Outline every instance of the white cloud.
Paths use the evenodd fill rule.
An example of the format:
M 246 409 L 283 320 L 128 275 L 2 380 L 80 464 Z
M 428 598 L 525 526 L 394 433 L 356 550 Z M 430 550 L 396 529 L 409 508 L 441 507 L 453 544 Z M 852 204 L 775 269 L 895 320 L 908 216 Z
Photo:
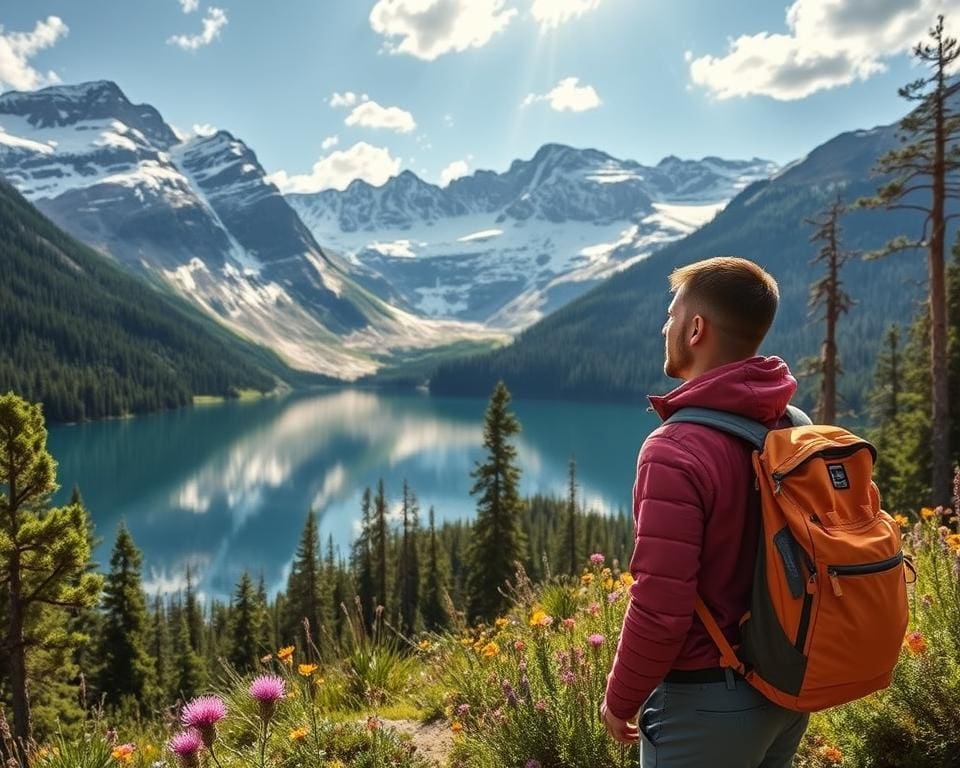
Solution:
M 199 6 L 199 0 L 179 0 L 180 5 L 183 13 L 187 14 L 198 10 Z
M 370 13 L 369 20 L 373 30 L 388 39 L 384 47 L 388 52 L 408 54 L 424 60 L 434 60 L 443 54 L 486 45 L 493 36 L 503 31 L 518 12 L 515 8 L 504 8 L 505 0 L 378 0 Z
M 177 46 L 184 50 L 195 50 L 201 47 L 208 45 L 220 37 L 221 30 L 229 23 L 226 13 L 223 9 L 211 6 L 207 10 L 206 15 L 202 21 L 203 29 L 201 33 L 196 35 L 176 35 L 169 38 L 167 42 Z
M 331 108 L 350 107 L 355 105 L 359 102 L 366 101 L 370 98 L 365 94 L 359 95 L 351 91 L 347 91 L 343 93 L 334 92 L 328 101 Z
M 375 186 L 380 186 L 400 171 L 401 159 L 392 157 L 387 148 L 374 146 L 364 142 L 358 142 L 348 149 L 336 151 L 319 159 L 309 174 L 291 176 L 282 170 L 267 177 L 272 182 L 284 193 L 312 193 L 331 188 L 343 191 L 354 179 L 361 179 Z
M 0 88 L 9 86 L 17 90 L 32 90 L 60 81 L 59 77 L 52 71 L 43 74 L 29 65 L 29 60 L 40 51 L 53 46 L 69 32 L 69 28 L 59 17 L 50 16 L 45 20 L 39 20 L 31 33 L 13 32 L 5 33 L 0 25 Z
M 531 13 L 534 18 L 541 26 L 541 30 L 545 31 L 559 26 L 569 20 L 580 16 L 597 8 L 602 0 L 532 0 Z
M 469 167 L 467 162 L 463 160 L 458 160 L 451 163 L 440 172 L 441 187 L 446 187 L 455 179 L 465 176 L 469 171 Z
M 446 126 L 449 127 L 454 127 L 455 123 L 454 117 L 450 114 L 445 114 L 443 119 Z
M 332 135 L 323 139 L 321 146 L 322 150 L 326 151 L 337 145 L 339 142 L 339 135 Z
M 383 107 L 375 101 L 369 100 L 355 107 L 345 120 L 345 124 L 349 126 L 359 125 L 364 127 L 389 129 L 402 133 L 409 133 L 417 127 L 411 112 L 395 107 Z
M 194 124 L 192 128 L 193 135 L 203 137 L 213 136 L 217 131 L 217 127 L 210 124 Z
M 795 0 L 786 10 L 787 34 L 763 32 L 731 40 L 727 54 L 720 56 L 685 54 L 692 82 L 705 88 L 720 99 L 753 95 L 764 95 L 780 100 L 802 99 L 818 91 L 865 80 L 886 68 L 885 59 L 908 50 L 923 39 L 938 13 L 946 13 L 948 25 L 960 12 L 960 0 Z M 958 29 L 947 30 L 955 35 Z
M 596 91 L 591 85 L 579 85 L 579 78 L 569 77 L 562 80 L 552 90 L 545 94 L 529 94 L 521 105 L 526 106 L 539 102 L 547 101 L 555 111 L 571 111 L 578 112 L 585 111 L 599 107 L 603 103 Z

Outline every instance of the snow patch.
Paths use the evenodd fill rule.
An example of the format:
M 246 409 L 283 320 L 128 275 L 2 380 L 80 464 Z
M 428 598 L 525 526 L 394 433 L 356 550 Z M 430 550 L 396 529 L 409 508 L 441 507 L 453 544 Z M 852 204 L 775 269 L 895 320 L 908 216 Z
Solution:
M 413 250 L 414 242 L 408 239 L 402 239 L 388 242 L 377 241 L 370 243 L 366 246 L 368 249 L 376 251 L 384 256 L 398 258 L 415 258 L 416 256 Z
M 504 233 L 503 229 L 487 229 L 464 236 L 457 239 L 457 242 L 487 241 Z

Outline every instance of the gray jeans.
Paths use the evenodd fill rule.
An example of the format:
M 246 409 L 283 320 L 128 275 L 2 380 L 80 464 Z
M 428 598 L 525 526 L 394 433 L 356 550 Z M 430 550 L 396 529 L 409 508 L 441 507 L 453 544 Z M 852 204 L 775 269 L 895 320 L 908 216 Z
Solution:
M 728 683 L 660 683 L 642 707 L 640 721 L 640 768 L 789 768 L 809 720 L 809 715 L 788 710 L 770 701 L 740 677 Z

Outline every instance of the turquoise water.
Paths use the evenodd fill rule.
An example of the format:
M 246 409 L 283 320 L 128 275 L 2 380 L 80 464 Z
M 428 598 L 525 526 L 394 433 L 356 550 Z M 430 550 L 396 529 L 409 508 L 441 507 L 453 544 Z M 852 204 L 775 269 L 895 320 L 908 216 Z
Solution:
M 94 518 L 98 535 L 97 560 L 105 568 L 119 522 L 124 520 L 144 554 L 143 580 L 149 593 L 181 589 L 188 563 L 198 573 L 198 589 L 207 595 L 227 596 L 243 570 L 264 576 L 271 591 L 283 587 L 308 507 L 316 509 L 323 541 L 330 535 L 345 556 L 358 525 L 362 491 L 382 477 L 392 506 L 399 499 L 402 481 L 407 478 L 424 512 L 434 505 L 438 521 L 473 517 L 470 470 L 482 455 L 482 424 L 486 400 L 340 390 L 196 407 L 135 418 L 50 428 L 48 447 L 59 463 L 57 504 L 66 500 L 75 482 Z M 524 494 L 543 493 L 565 496 L 569 455 L 576 454 L 581 495 L 591 507 L 610 512 L 629 508 L 636 453 L 656 421 L 643 405 L 610 405 L 552 401 L 515 401 L 512 406 L 524 429 L 516 440 Z

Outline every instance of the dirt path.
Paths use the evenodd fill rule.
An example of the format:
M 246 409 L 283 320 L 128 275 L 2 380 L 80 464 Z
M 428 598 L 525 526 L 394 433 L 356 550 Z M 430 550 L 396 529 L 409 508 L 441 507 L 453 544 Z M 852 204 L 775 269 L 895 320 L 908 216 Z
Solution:
M 452 742 L 452 734 L 447 724 L 441 720 L 431 723 L 424 723 L 412 720 L 397 720 L 383 719 L 383 725 L 394 729 L 399 733 L 409 735 L 412 743 L 416 748 L 416 754 L 426 759 L 436 766 L 441 767 L 446 765 Z

